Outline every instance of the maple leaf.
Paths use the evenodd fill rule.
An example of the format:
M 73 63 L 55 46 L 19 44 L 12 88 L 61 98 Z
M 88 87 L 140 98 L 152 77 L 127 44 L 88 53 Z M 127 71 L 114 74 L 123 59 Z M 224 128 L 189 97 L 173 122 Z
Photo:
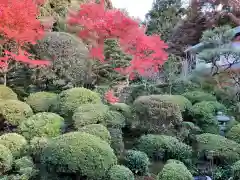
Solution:
M 112 90 L 110 90 L 106 92 L 104 96 L 105 96 L 105 98 L 107 101 L 108 102 L 111 104 L 113 104 L 119 102 L 119 98 L 114 95 L 114 91 Z

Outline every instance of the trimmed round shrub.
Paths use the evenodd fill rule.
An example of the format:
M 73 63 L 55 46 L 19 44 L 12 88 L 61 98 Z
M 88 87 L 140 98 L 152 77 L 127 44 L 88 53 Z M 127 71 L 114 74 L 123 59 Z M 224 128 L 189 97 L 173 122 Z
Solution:
M 30 105 L 34 112 L 47 112 L 51 111 L 52 108 L 56 105 L 57 101 L 57 94 L 48 92 L 36 92 L 38 93 L 34 93 L 30 94 L 26 100 L 26 103 Z
M 22 136 L 16 133 L 7 133 L 0 136 L 0 144 L 1 144 L 7 147 L 11 152 L 13 156 L 14 157 L 18 157 L 22 154 L 25 153 L 27 147 L 27 143 L 26 139 Z
M 84 104 L 92 104 L 101 103 L 101 99 L 98 93 L 97 93 L 85 88 L 72 88 L 61 92 L 59 95 L 59 105 L 58 103 L 59 112 L 60 114 L 65 116 L 68 115 L 72 115 L 75 110 L 80 106 Z
M 124 163 L 125 161 L 125 166 L 129 168 L 134 174 L 141 175 L 147 175 L 148 171 L 149 173 L 149 168 L 150 162 L 148 157 L 146 153 L 139 151 L 132 150 L 128 150 L 126 153 Z
M 34 137 L 54 137 L 60 135 L 63 130 L 64 120 L 62 117 L 57 114 L 48 112 L 41 112 L 43 113 L 38 113 L 30 117 L 26 120 L 21 123 L 18 128 L 19 132 L 27 139 L 29 140 L 33 138 Z
M 239 180 L 240 178 L 240 160 L 236 162 L 232 165 L 231 170 L 232 168 L 232 176 L 233 180 Z
M 139 140 L 137 145 L 137 149 L 141 151 L 146 153 L 151 159 L 159 160 L 160 159 L 164 160 L 173 159 L 178 159 L 184 162 L 186 162 L 190 160 L 192 155 L 192 148 L 186 144 L 180 142 L 177 138 L 169 136 L 163 135 L 159 135 L 147 134 L 149 135 L 145 135 L 141 136 Z
M 84 104 L 77 108 L 72 117 L 74 125 L 76 129 L 80 129 L 84 126 L 91 124 L 94 124 L 105 123 L 107 114 L 108 114 L 109 110 L 108 106 L 100 103 L 98 104 Z
M 87 177 L 87 179 L 97 180 L 101 180 L 105 176 L 108 169 L 117 163 L 117 159 L 112 149 L 109 144 L 98 137 L 87 133 L 81 132 L 70 132 L 54 138 L 52 140 L 44 150 L 41 159 L 41 164 L 44 165 L 47 172 L 54 173 L 77 173 L 80 177 Z
M 240 143 L 240 124 L 236 124 L 238 125 L 235 125 L 227 132 L 226 137 L 229 139 L 233 140 L 238 143 Z
M 89 124 L 91 125 L 87 125 L 83 127 L 80 129 L 79 130 L 79 131 L 88 133 L 99 137 L 103 140 L 109 143 L 111 142 L 111 137 L 109 132 L 107 128 L 104 126 L 100 124 Z
M 5 124 L 13 126 L 17 126 L 22 122 L 29 117 L 33 115 L 33 112 L 30 106 L 27 104 L 23 102 L 16 100 L 6 100 L 0 102 L 0 113 L 2 116 Z
M 111 128 L 111 127 L 107 129 L 109 130 L 111 137 L 111 147 L 113 148 L 116 155 L 119 156 L 124 152 L 124 146 L 123 137 L 123 133 L 121 128 Z
M 41 154 L 42 156 L 43 151 L 47 146 L 49 142 L 49 141 L 50 140 L 45 137 L 34 137 L 30 142 L 29 146 L 29 150 L 28 148 L 30 154 L 31 154 L 33 158 L 34 156 L 34 160 L 39 161 L 40 159 Z
M 134 119 L 134 115 L 132 109 L 132 107 L 124 103 L 113 103 L 115 104 L 111 104 L 110 109 L 111 110 L 119 112 L 125 117 L 126 121 L 126 125 L 129 127 L 131 127 L 133 119 Z
M 222 104 L 216 101 L 204 101 L 197 103 L 193 105 L 191 112 L 192 116 L 197 119 L 197 118 L 208 117 L 215 116 L 219 110 L 220 111 L 224 112 L 226 111 L 226 107 Z
M 31 157 L 27 156 L 23 156 L 25 157 L 21 157 L 20 159 L 16 159 L 14 162 L 14 168 L 18 170 L 25 168 L 31 167 L 33 168 L 35 166 Z
M 233 119 L 227 123 L 226 126 L 225 132 L 226 130 L 226 132 L 230 131 L 231 128 L 236 125 L 240 123 L 236 120 Z
M 179 95 L 158 95 L 161 96 L 161 99 L 167 101 L 171 102 L 172 103 L 176 104 L 181 108 L 179 109 L 183 112 L 190 110 L 192 106 L 192 104 L 188 99 L 183 96 Z
M 100 103 L 98 104 L 84 104 L 77 108 L 72 117 L 75 128 L 78 129 L 82 128 L 84 126 L 91 124 L 100 124 L 100 123 L 108 127 L 123 127 L 125 124 L 125 120 L 124 116 L 120 113 L 116 111 L 110 111 L 108 106 Z
M 240 159 L 240 145 L 234 141 L 228 139 L 222 136 L 208 133 L 204 133 L 196 136 L 197 147 L 196 151 L 200 153 L 201 157 L 202 156 L 208 157 L 210 155 L 216 160 L 217 160 L 224 163 L 231 163 L 235 162 Z
M 51 61 L 51 65 L 44 68 L 38 68 L 33 70 L 34 75 L 38 77 L 33 83 L 38 89 L 42 89 L 44 90 L 49 89 L 52 91 L 58 92 L 60 90 L 65 90 L 74 87 L 81 87 L 85 84 L 92 83 L 91 76 L 92 62 L 89 58 L 89 53 L 88 49 L 81 39 L 74 35 L 69 33 L 63 32 L 46 32 L 44 37 L 33 47 L 35 54 L 41 59 L 47 59 Z M 59 0 L 50 0 L 55 1 L 57 5 Z M 46 17 L 52 17 L 51 15 Z M 67 0 L 60 0 L 63 1 Z
M 183 163 L 178 161 L 172 160 L 170 161 L 168 161 L 164 166 L 161 172 L 158 174 L 157 179 L 158 180 L 188 180 L 192 180 L 194 179 L 191 173 Z
M 6 172 L 10 170 L 12 166 L 13 161 L 13 157 L 11 152 L 8 148 L 1 144 L 0 145 L 0 175 L 1 175 Z
M 149 96 L 141 96 L 136 99 L 133 104 L 134 109 L 135 107 L 136 114 L 136 118 L 138 122 L 138 129 L 139 127 L 142 131 L 153 132 L 164 132 L 174 130 L 176 126 L 180 125 L 182 122 L 182 118 L 181 111 L 178 105 L 174 103 L 164 100 L 163 100 L 161 95 L 151 95 Z
M 191 104 L 193 104 L 203 101 L 217 101 L 216 97 L 213 95 L 212 94 L 201 91 L 192 91 L 184 93 L 181 95 L 185 97 L 193 103 Z
M 5 100 L 18 100 L 17 94 L 14 92 L 13 91 L 13 90 L 8 87 L 4 85 L 0 85 L 0 99 Z
M 134 180 L 134 176 L 131 170 L 124 166 L 120 165 L 116 165 L 114 166 L 109 170 L 108 175 L 108 179 L 111 180 Z

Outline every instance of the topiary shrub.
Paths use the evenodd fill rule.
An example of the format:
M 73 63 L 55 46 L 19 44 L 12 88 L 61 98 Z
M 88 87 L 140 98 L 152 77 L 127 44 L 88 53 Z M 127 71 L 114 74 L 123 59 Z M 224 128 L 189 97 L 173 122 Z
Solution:
M 178 159 L 184 162 L 188 162 L 191 158 L 192 154 L 192 148 L 189 146 L 179 141 L 177 138 L 169 136 L 163 135 L 159 135 L 147 134 L 149 135 L 145 135 L 141 136 L 139 140 L 137 145 L 137 149 L 141 151 L 146 153 L 151 159 L 159 160 L 159 159 L 164 160 L 173 159 L 171 158 Z
M 136 118 L 138 122 L 138 129 L 139 127 L 142 131 L 153 132 L 160 132 L 169 131 L 173 130 L 182 123 L 182 117 L 180 109 L 178 105 L 174 103 L 164 100 L 163 100 L 161 95 L 152 95 L 148 96 L 141 96 L 136 99 L 133 104 L 134 109 L 135 107 L 136 114 Z
M 35 159 L 33 160 L 39 162 L 40 160 L 40 156 L 42 155 L 43 151 L 47 146 L 49 142 L 49 141 L 50 140 L 45 137 L 34 137 L 30 142 L 28 150 L 29 154 Z
M 124 127 L 125 123 L 125 119 L 123 115 L 120 113 L 116 111 L 110 111 L 108 106 L 100 103 L 96 104 L 84 104 L 77 108 L 72 117 L 74 126 L 77 129 L 79 129 L 86 125 L 93 124 L 98 124 L 100 123 L 107 126 L 108 127 L 120 127 L 120 128 Z
M 57 101 L 57 94 L 48 92 L 36 92 L 38 93 L 34 93 L 30 94 L 26 100 L 26 103 L 30 105 L 34 112 L 47 112 L 51 111 L 52 108 L 56 105 Z
M 238 125 L 234 125 L 227 133 L 226 136 L 227 138 L 232 140 L 238 143 L 240 143 L 240 124 L 236 124 Z
M 75 110 L 80 106 L 84 104 L 94 104 L 101 103 L 101 99 L 99 95 L 99 94 L 87 89 L 83 88 L 72 88 L 61 92 L 59 95 L 59 105 L 58 103 L 59 112 L 60 114 L 65 116 L 70 115 L 72 115 Z
M 41 112 L 43 113 L 38 113 L 30 117 L 19 125 L 18 130 L 25 138 L 29 140 L 33 138 L 34 137 L 54 137 L 60 135 L 63 131 L 64 123 L 64 119 L 60 116 L 58 114 L 47 112 Z
M 203 157 L 207 157 L 210 155 L 217 161 L 221 163 L 228 163 L 230 164 L 240 159 L 240 145 L 234 141 L 228 139 L 219 135 L 212 134 L 208 133 L 204 133 L 196 136 L 196 143 L 197 141 L 196 147 L 196 151 Z
M 27 146 L 27 142 L 25 138 L 22 136 L 16 133 L 7 133 L 0 136 L 0 144 L 4 145 L 5 147 L 9 148 L 9 149 L 11 152 L 14 158 L 15 157 L 19 157 L 20 155 L 25 153 L 26 151 Z
M 109 170 L 107 179 L 112 180 L 134 180 L 134 176 L 131 170 L 124 166 L 120 165 L 116 165 L 110 168 L 112 169 Z
M 30 106 L 27 104 L 23 102 L 16 100 L 6 100 L 0 102 L 0 115 L 2 116 L 2 120 L 1 118 L 0 121 L 4 122 L 6 125 L 15 127 L 17 126 L 23 121 L 34 114 Z
M 150 163 L 149 159 L 146 153 L 139 151 L 132 150 L 128 150 L 126 153 L 124 161 L 125 166 L 129 168 L 134 174 L 141 175 L 147 175 L 149 171 L 149 167 Z
M 74 126 L 76 129 L 80 129 L 84 126 L 91 124 L 105 123 L 107 114 L 109 111 L 109 107 L 103 104 L 99 103 L 97 104 L 86 104 L 82 105 L 76 109 L 72 117 Z
M 5 100 L 10 100 L 8 99 L 13 100 L 18 100 L 17 95 L 14 91 L 13 93 L 13 90 L 8 87 L 4 85 L 0 85 L 0 99 Z
M 118 128 L 111 128 L 111 127 L 107 129 L 109 130 L 111 137 L 111 147 L 113 148 L 116 155 L 119 156 L 124 152 L 124 148 L 123 135 L 122 129 Z
M 164 166 L 161 172 L 158 174 L 157 179 L 158 180 L 175 180 L 173 179 L 180 180 L 192 180 L 194 179 L 192 175 L 185 165 L 181 162 L 177 161 L 171 161 L 173 160 L 169 161 L 164 165 Z
M 127 127 L 131 127 L 132 126 L 132 122 L 134 118 L 134 115 L 132 107 L 124 103 L 113 103 L 115 104 L 111 104 L 110 109 L 111 110 L 116 111 L 120 113 L 124 116 L 126 121 L 126 125 Z
M 13 161 L 13 157 L 11 152 L 8 148 L 1 144 L 0 145 L 0 175 L 1 175 L 6 172 L 10 170 L 12 166 Z
M 43 151 L 41 159 L 41 163 L 49 173 L 68 173 L 78 175 L 78 179 L 85 178 L 95 180 L 101 180 L 105 176 L 108 169 L 117 163 L 117 159 L 112 149 L 109 144 L 98 137 L 87 133 L 81 132 L 72 132 L 53 138 L 46 148 Z
M 216 115 L 218 111 L 226 111 L 226 107 L 222 104 L 216 101 L 204 101 L 194 104 L 190 113 L 194 119 L 197 125 L 206 133 L 210 133 L 219 134 L 219 127 L 217 119 L 216 120 Z
M 44 38 L 39 41 L 33 48 L 34 53 L 41 59 L 47 59 L 51 61 L 51 66 L 44 68 L 40 68 L 34 69 L 33 75 L 35 80 L 33 83 L 38 89 L 52 91 L 57 91 L 74 87 L 80 87 L 87 83 L 91 83 L 91 74 L 92 62 L 89 58 L 89 53 L 87 48 L 85 44 L 77 37 L 71 34 L 64 32 L 46 32 Z
M 233 179 L 231 180 L 239 180 L 240 178 L 240 161 L 238 161 L 234 163 L 231 168 L 232 170 L 232 177 Z
M 193 104 L 203 101 L 217 101 L 216 97 L 211 94 L 201 91 L 192 91 L 184 93 L 181 95 L 185 97 L 193 103 L 191 104 Z
M 79 130 L 79 131 L 88 133 L 99 137 L 103 140 L 109 143 L 111 142 L 111 137 L 109 132 L 107 128 L 104 126 L 100 124 L 89 124 L 91 125 L 87 125 L 83 127 L 80 129 Z
M 192 106 L 192 104 L 188 99 L 183 96 L 179 95 L 159 95 L 159 98 L 160 96 L 162 100 L 168 101 L 172 103 L 177 104 L 180 108 L 181 112 L 185 112 L 190 110 Z

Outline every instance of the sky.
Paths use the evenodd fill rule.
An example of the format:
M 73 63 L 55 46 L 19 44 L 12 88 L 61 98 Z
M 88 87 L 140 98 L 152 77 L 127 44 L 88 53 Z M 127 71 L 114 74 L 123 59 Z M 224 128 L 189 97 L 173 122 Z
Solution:
M 126 9 L 129 13 L 130 16 L 135 16 L 133 17 L 140 18 L 142 20 L 144 20 L 145 16 L 146 13 L 150 10 L 152 6 L 153 0 L 111 0 L 114 7 L 118 8 L 122 8 Z

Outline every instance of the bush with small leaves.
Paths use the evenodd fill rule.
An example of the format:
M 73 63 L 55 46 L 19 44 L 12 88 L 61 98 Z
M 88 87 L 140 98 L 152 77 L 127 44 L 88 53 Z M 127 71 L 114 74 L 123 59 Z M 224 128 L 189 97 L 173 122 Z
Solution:
M 26 139 L 22 136 L 16 133 L 7 133 L 0 136 L 0 144 L 4 145 L 5 147 L 9 148 L 9 149 L 11 152 L 14 158 L 15 157 L 19 157 L 20 155 L 25 153 L 27 148 L 27 143 Z
M 47 112 L 51 111 L 52 108 L 55 107 L 55 106 L 57 102 L 57 94 L 49 92 L 36 92 L 38 93 L 34 93 L 30 94 L 26 100 L 26 103 L 29 104 L 35 113 L 40 112 Z
M 116 111 L 111 111 L 108 106 L 101 103 L 97 103 L 99 104 L 85 104 L 78 107 L 74 113 L 72 117 L 74 126 L 77 129 L 79 129 L 86 125 L 93 124 L 100 124 L 100 123 L 108 127 L 123 127 L 125 124 L 125 120 L 124 116 L 120 113 Z
M 163 100 L 161 95 L 151 95 L 149 96 L 141 96 L 136 99 L 133 104 L 136 114 L 136 118 L 138 122 L 138 129 L 139 127 L 142 131 L 153 132 L 159 132 L 175 130 L 175 126 L 176 127 L 182 123 L 182 118 L 181 111 L 178 105 L 174 103 L 164 100 Z
M 118 128 L 108 128 L 109 131 L 111 136 L 111 147 L 113 148 L 116 155 L 119 156 L 124 152 L 124 148 L 123 135 L 122 129 Z
M 157 179 L 158 180 L 188 180 L 192 180 L 194 179 L 191 173 L 183 163 L 178 161 L 173 160 L 169 160 L 164 166 L 161 172 L 158 174 Z
M 203 101 L 215 101 L 217 100 L 215 96 L 211 94 L 201 91 L 191 91 L 181 94 L 193 103 L 191 104 L 193 104 Z
M 59 136 L 52 139 L 51 141 L 43 151 L 41 158 L 41 163 L 47 172 L 52 173 L 66 173 L 77 174 L 81 177 L 78 178 L 84 177 L 88 179 L 97 180 L 101 180 L 105 177 L 106 173 L 109 168 L 117 163 L 117 159 L 112 149 L 109 144 L 98 137 L 84 132 L 71 132 Z
M 58 99 L 59 99 L 58 106 L 59 110 L 59 114 L 65 116 L 72 115 L 76 109 L 80 106 L 84 104 L 94 104 L 101 103 L 101 99 L 98 93 L 92 91 L 88 89 L 82 88 L 70 88 L 72 89 L 65 90 L 60 93 Z
M 168 101 L 172 103 L 176 104 L 181 108 L 179 109 L 183 112 L 189 111 L 191 109 L 192 105 L 192 104 L 188 99 L 183 96 L 179 95 L 160 95 L 159 98 L 160 96 L 162 100 Z
M 1 144 L 0 145 L 0 175 L 1 175 L 6 172 L 10 170 L 12 166 L 13 161 L 13 157 L 11 152 L 8 148 Z
M 111 104 L 110 109 L 111 110 L 120 112 L 125 118 L 126 120 L 126 125 L 129 127 L 131 127 L 133 119 L 134 119 L 134 116 L 132 107 L 124 103 L 113 103 L 115 104 Z
M 30 106 L 27 104 L 23 102 L 16 100 L 6 100 L 0 102 L 0 114 L 1 114 L 3 119 L 2 119 L 6 125 L 12 126 L 14 127 L 18 126 L 18 125 L 29 117 L 33 115 L 33 112 Z
M 14 91 L 13 93 L 13 90 L 6 86 L 2 85 L 0 85 L 0 99 L 5 100 L 18 100 L 17 95 Z
M 120 165 L 116 165 L 112 167 L 111 168 L 108 173 L 107 179 L 112 180 L 134 180 L 134 176 L 131 170 L 124 166 Z
M 88 133 L 99 137 L 103 140 L 109 143 L 111 142 L 111 137 L 109 132 L 107 128 L 104 126 L 100 124 L 89 124 L 91 125 L 87 125 L 83 127 L 80 129 L 79 130 L 79 131 Z
M 58 114 L 47 112 L 41 112 L 43 113 L 38 113 L 30 117 L 19 125 L 18 130 L 25 138 L 29 140 L 33 138 L 34 137 L 54 137 L 60 135 L 63 131 L 64 123 L 64 119 L 60 116 Z
M 149 135 L 145 135 L 141 136 L 139 140 L 137 145 L 137 149 L 145 153 L 152 159 L 160 160 L 158 159 L 166 160 L 174 158 L 174 159 L 178 159 L 184 162 L 188 162 L 191 159 L 192 155 L 192 148 L 186 144 L 180 142 L 177 138 L 169 136 L 163 135 L 159 135 L 147 134 Z
M 240 160 L 236 162 L 232 165 L 231 170 L 232 168 L 232 174 L 233 180 L 239 180 L 240 178 Z
M 202 156 L 208 156 L 210 155 L 214 157 L 214 159 L 219 161 L 220 162 L 225 163 L 229 163 L 230 164 L 237 161 L 238 160 L 240 160 L 240 145 L 234 141 L 233 141 L 222 136 L 208 133 L 204 133 L 196 136 L 197 147 L 196 151 Z
M 132 150 L 128 150 L 126 153 L 124 162 L 125 166 L 129 168 L 134 174 L 141 175 L 147 175 L 148 171 L 149 173 L 149 168 L 150 162 L 148 157 L 146 153 L 139 151 Z
M 227 133 L 226 136 L 227 138 L 232 140 L 238 143 L 240 143 L 240 124 L 236 124 L 238 125 L 234 125 Z
M 37 86 L 38 89 L 55 91 L 64 90 L 74 87 L 82 87 L 86 83 L 91 83 L 92 62 L 89 58 L 89 53 L 88 49 L 84 43 L 79 38 L 72 34 L 64 32 L 47 32 L 43 38 L 33 47 L 33 50 L 37 56 L 41 59 L 47 59 L 51 61 L 51 65 L 47 67 L 41 68 L 37 68 L 33 69 L 34 72 L 32 73 L 35 80 L 33 84 Z M 50 0 L 58 2 L 56 0 Z
M 34 158 L 35 161 L 39 162 L 40 160 L 40 156 L 42 155 L 43 151 L 47 146 L 49 142 L 49 141 L 50 140 L 45 137 L 34 137 L 30 142 L 28 151 L 30 155 Z

